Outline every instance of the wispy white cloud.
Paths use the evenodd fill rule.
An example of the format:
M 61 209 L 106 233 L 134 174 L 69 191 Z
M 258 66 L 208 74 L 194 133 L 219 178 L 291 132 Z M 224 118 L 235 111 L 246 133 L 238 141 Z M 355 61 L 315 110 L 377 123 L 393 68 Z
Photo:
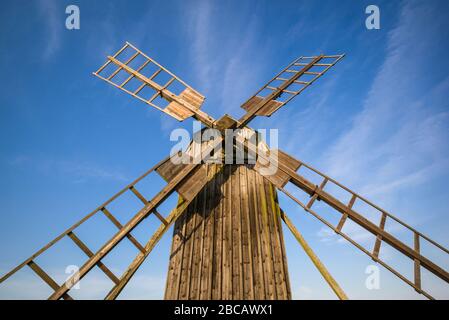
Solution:
M 119 296 L 119 299 L 162 299 L 165 291 L 165 285 L 166 275 L 136 275 L 128 285 L 126 290 Z
M 222 61 L 224 67 L 222 88 L 220 93 L 221 101 L 221 112 L 224 113 L 236 112 L 238 107 L 249 97 L 247 90 L 248 86 L 256 83 L 260 83 L 263 66 L 264 61 L 268 61 L 267 56 L 267 51 L 258 43 L 259 35 L 258 31 L 260 29 L 258 17 L 254 14 L 247 18 L 247 24 L 244 29 L 235 35 L 235 44 L 230 46 L 232 49 L 227 53 L 226 62 Z
M 20 155 L 9 160 L 9 164 L 15 166 L 32 168 L 42 174 L 50 174 L 69 178 L 74 183 L 83 183 L 90 180 L 112 180 L 124 182 L 129 180 L 124 173 L 117 169 L 111 168 L 106 168 L 97 164 L 85 161 L 78 161 L 48 157 L 33 157 L 25 155 Z
M 187 34 L 192 40 L 190 49 L 193 60 L 194 66 L 201 89 L 207 92 L 209 89 L 211 75 L 210 77 L 213 57 L 212 53 L 211 40 L 212 35 L 211 28 L 211 13 L 212 7 L 210 1 L 199 1 L 193 6 L 189 4 L 186 9 L 189 18 Z
M 397 27 L 390 33 L 388 41 L 388 52 L 385 60 L 375 77 L 361 112 L 354 118 L 351 126 L 323 155 L 325 172 L 369 198 L 389 206 L 388 211 L 395 208 L 394 196 L 403 189 L 431 182 L 437 175 L 448 171 L 449 165 L 449 149 L 446 142 L 449 137 L 447 126 L 449 114 L 446 110 L 448 106 L 445 96 L 449 90 L 449 78 L 433 82 L 429 88 L 417 87 L 418 79 L 425 79 L 429 71 L 425 51 L 431 51 L 438 43 L 437 21 L 431 25 L 424 23 L 436 17 L 435 12 L 424 4 L 406 3 L 403 7 Z M 364 243 L 372 239 L 372 234 L 348 225 L 345 231 L 354 239 Z M 318 234 L 322 241 L 328 242 L 338 238 L 332 233 L 323 228 Z M 426 218 L 422 216 L 414 216 L 411 211 L 407 218 L 414 226 Z M 396 227 L 388 231 L 400 232 L 405 229 Z M 421 41 L 415 41 L 417 36 Z
M 44 299 L 50 296 L 53 291 L 36 275 L 30 270 L 25 270 L 26 272 L 21 271 L 5 282 L 0 288 L 0 299 Z M 117 299 L 162 299 L 165 288 L 165 275 L 146 275 L 136 274 Z M 74 299 L 79 300 L 103 299 L 112 287 L 111 281 L 99 270 L 89 274 L 79 282 L 77 286 L 71 289 L 69 293 Z M 50 268 L 45 271 L 51 275 L 53 279 L 59 283 L 63 283 L 70 275 L 61 272 L 53 268 Z M 3 270 L 0 274 L 5 274 Z M 117 273 L 117 269 L 112 271 Z
M 0 287 L 0 299 L 5 300 L 28 299 L 44 299 L 51 295 L 51 289 L 36 276 L 30 273 L 24 274 L 23 272 L 19 272 L 14 278 L 7 279 Z M 1 270 L 1 274 L 3 275 L 10 270 Z
M 148 275 L 136 274 L 127 285 L 118 297 L 117 299 L 122 300 L 141 299 L 139 300 L 156 299 L 162 299 L 165 288 L 165 275 Z M 79 289 L 71 291 L 76 299 L 103 299 L 112 287 L 111 280 L 99 271 L 98 274 L 90 275 L 87 281 L 80 280 Z M 116 269 L 111 271 L 117 273 Z
M 260 18 L 255 8 L 248 5 L 242 5 L 240 10 L 246 14 L 238 15 L 230 11 L 222 14 L 229 16 L 228 20 L 233 22 L 223 29 L 221 25 L 221 10 L 229 10 L 224 6 L 214 5 L 209 1 L 198 1 L 194 7 L 189 4 L 187 10 L 189 21 L 187 32 L 191 45 L 189 50 L 194 64 L 194 71 L 196 75 L 199 90 L 208 97 L 214 102 L 214 112 L 220 116 L 225 113 L 237 113 L 240 105 L 252 94 L 247 91 L 249 87 L 260 82 L 265 63 L 269 62 L 271 40 L 268 35 L 264 34 L 264 40 L 259 39 L 262 37 Z
M 63 12 L 58 12 L 58 6 L 56 0 L 40 0 L 38 3 L 39 12 L 42 18 L 45 22 L 47 33 L 44 39 L 46 39 L 45 47 L 42 54 L 43 59 L 46 60 L 50 59 L 59 49 L 61 45 L 61 34 L 62 26 L 64 22 L 64 17 Z
M 298 156 L 299 151 L 303 154 L 311 154 L 322 141 L 324 137 L 323 131 L 326 131 L 327 119 L 329 119 L 330 113 L 329 107 L 332 97 L 332 93 L 339 80 L 338 75 L 333 74 L 331 78 L 324 83 L 320 83 L 320 90 L 313 91 L 309 92 L 308 104 L 298 104 L 293 101 L 271 117 L 259 118 L 259 126 L 262 127 L 278 129 L 283 150 L 288 153 Z M 290 135 L 293 129 L 295 136 L 300 137 L 308 136 L 308 139 L 290 139 Z
M 313 299 L 313 291 L 310 287 L 306 286 L 298 286 L 297 290 L 293 292 L 292 296 L 294 300 L 295 299 Z
M 448 169 L 449 161 L 449 150 L 446 146 L 448 135 L 447 126 L 448 112 L 443 111 L 447 106 L 444 96 L 449 88 L 448 78 L 432 84 L 430 88 L 420 88 L 417 84 L 431 71 L 427 62 L 428 55 L 423 54 L 438 45 L 438 23 L 429 25 L 425 22 L 432 20 L 436 14 L 424 4 L 406 3 L 402 9 L 398 25 L 389 35 L 387 57 L 376 76 L 360 113 L 354 118 L 351 126 L 324 155 L 324 162 L 328 173 L 332 176 L 343 181 L 368 196 L 377 198 L 381 195 L 390 194 L 404 186 L 421 184 L 430 180 L 438 173 Z M 417 36 L 421 41 L 415 41 Z

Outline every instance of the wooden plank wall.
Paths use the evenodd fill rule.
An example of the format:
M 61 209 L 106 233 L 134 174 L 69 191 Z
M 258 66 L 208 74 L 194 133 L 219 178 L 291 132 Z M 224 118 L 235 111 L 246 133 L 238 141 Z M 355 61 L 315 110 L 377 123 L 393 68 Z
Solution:
M 222 166 L 210 164 L 207 168 L 207 174 L 215 177 L 198 195 L 175 224 L 165 294 L 165 299 L 291 299 L 291 295 L 285 250 L 276 191 L 273 185 L 248 165 L 228 165 Z

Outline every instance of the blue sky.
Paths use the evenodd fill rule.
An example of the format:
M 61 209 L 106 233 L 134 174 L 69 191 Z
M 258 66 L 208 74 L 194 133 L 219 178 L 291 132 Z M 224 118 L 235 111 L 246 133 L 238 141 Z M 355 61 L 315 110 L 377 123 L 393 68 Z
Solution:
M 277 128 L 282 149 L 337 179 L 442 244 L 448 248 L 449 206 L 448 90 L 449 86 L 449 22 L 446 17 L 448 1 L 157 1 L 21 1 L 4 1 L 0 15 L 0 65 L 3 76 L 0 80 L 0 201 L 2 205 L 0 231 L 0 274 L 6 272 L 168 154 L 173 142 L 168 141 L 171 130 L 180 127 L 191 128 L 191 119 L 181 123 L 146 106 L 91 75 L 104 61 L 105 57 L 129 41 L 175 73 L 207 97 L 203 109 L 216 118 L 227 112 L 237 118 L 244 113 L 239 106 L 271 77 L 299 55 L 347 53 L 345 59 L 284 108 L 270 118 L 261 118 L 252 123 L 253 128 Z M 367 290 L 365 269 L 373 261 L 326 230 L 322 225 L 281 196 L 282 206 L 350 297 L 362 299 L 422 298 L 382 268 L 380 290 Z M 333 294 L 286 229 L 286 242 L 293 295 L 297 299 L 335 299 Z M 163 298 L 171 235 L 167 234 L 123 293 L 122 298 Z M 85 257 L 67 240 L 37 262 L 59 281 L 65 280 L 64 268 L 70 264 L 80 265 Z M 27 297 L 47 297 L 51 291 L 44 285 L 27 283 L 35 275 L 25 269 L 16 279 L 0 287 L 0 298 L 16 297 L 25 291 Z M 81 290 L 74 290 L 74 297 L 98 298 L 111 287 L 109 281 L 101 272 L 95 272 L 83 281 Z M 114 233 L 114 228 L 106 221 L 95 220 L 89 228 L 78 232 L 93 250 Z M 137 252 L 124 240 L 116 254 L 104 261 L 119 275 Z M 78 5 L 81 12 L 81 30 L 65 29 L 65 7 L 70 4 Z M 367 30 L 365 9 L 368 4 L 377 4 L 381 12 L 381 30 Z M 449 288 L 424 274 L 425 285 L 436 297 L 449 298 Z M 407 275 L 411 275 L 412 265 L 386 248 L 384 259 L 398 264 Z M 146 195 L 154 194 L 164 184 L 156 174 L 141 188 Z M 135 232 L 143 243 L 154 228 L 154 220 Z M 134 213 L 125 205 L 113 212 L 124 222 Z M 362 242 L 368 241 L 366 234 L 355 229 L 347 231 Z M 449 261 L 436 259 L 448 270 Z M 397 237 L 412 241 L 399 231 Z M 56 259 L 64 254 L 63 261 Z

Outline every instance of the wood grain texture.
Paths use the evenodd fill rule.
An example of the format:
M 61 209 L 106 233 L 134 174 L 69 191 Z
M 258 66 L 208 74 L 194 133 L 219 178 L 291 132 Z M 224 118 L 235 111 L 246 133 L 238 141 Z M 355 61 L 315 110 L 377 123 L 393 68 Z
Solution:
M 256 115 L 267 116 L 269 116 L 279 108 L 282 104 L 281 102 L 274 100 L 272 100 L 259 110 L 256 113 Z M 263 99 L 263 97 L 258 96 L 254 96 L 248 101 L 244 104 L 241 107 L 248 112 L 249 112 L 253 111 Z
M 291 299 L 291 295 L 285 251 L 276 190 L 272 184 L 248 165 L 229 165 L 221 166 L 210 164 L 206 166 L 207 176 L 215 176 L 198 195 L 185 211 L 182 217 L 175 223 L 165 295 L 165 299 L 250 299 Z

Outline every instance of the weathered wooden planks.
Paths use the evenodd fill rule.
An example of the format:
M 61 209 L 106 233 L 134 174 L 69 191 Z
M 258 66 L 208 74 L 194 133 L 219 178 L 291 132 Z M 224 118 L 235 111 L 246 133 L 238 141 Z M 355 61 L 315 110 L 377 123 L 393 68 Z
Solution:
M 279 108 L 282 104 L 281 102 L 274 100 L 270 101 L 266 104 L 266 105 L 256 112 L 256 115 L 267 116 L 269 116 Z M 252 112 L 258 105 L 263 99 L 262 97 L 258 96 L 254 96 L 249 100 L 241 106 L 242 108 L 248 112 Z
M 204 101 L 204 97 L 194 90 L 188 87 L 179 95 L 180 100 L 186 102 L 192 107 L 192 110 L 189 109 L 184 106 L 177 101 L 170 102 L 164 110 L 170 113 L 174 114 L 179 118 L 183 120 L 195 114 L 193 111 L 199 109 Z
M 228 165 L 222 166 L 210 164 L 206 166 L 208 176 L 215 176 L 198 195 L 175 225 L 166 286 L 165 299 L 291 299 L 291 294 L 285 252 L 279 214 L 279 208 L 275 189 L 271 183 L 247 165 Z
M 259 159 L 254 168 L 257 171 L 263 175 L 271 182 L 278 187 L 284 187 L 291 177 L 286 173 L 278 168 L 280 164 L 281 165 L 286 167 L 293 171 L 297 171 L 301 164 L 299 161 L 288 154 L 280 150 L 275 150 L 270 151 L 269 158 L 271 162 L 262 164 Z M 276 166 L 277 170 L 272 174 L 265 174 L 261 169 L 266 168 L 271 165 L 272 166 Z

